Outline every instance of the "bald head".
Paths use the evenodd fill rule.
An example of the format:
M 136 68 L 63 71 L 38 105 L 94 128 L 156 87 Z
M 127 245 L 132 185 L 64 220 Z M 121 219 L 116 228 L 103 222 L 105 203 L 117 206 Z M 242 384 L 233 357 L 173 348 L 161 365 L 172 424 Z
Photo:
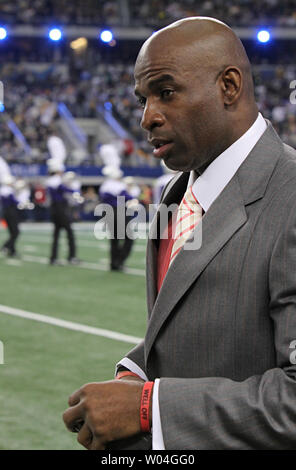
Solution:
M 251 66 L 245 50 L 240 40 L 233 30 L 224 23 L 216 19 L 207 17 L 191 17 L 177 21 L 158 31 L 148 38 L 141 48 L 136 62 L 135 71 L 135 77 L 137 74 L 138 68 L 149 54 L 158 50 L 168 52 L 173 50 L 175 55 L 183 55 L 185 48 L 189 53 L 189 65 L 195 67 L 202 67 L 214 71 L 218 74 L 225 68 L 231 65 L 237 67 L 241 70 L 244 80 L 244 84 L 243 94 L 247 93 L 248 97 L 252 100 L 254 93 Z
M 251 67 L 244 48 L 240 40 L 228 26 L 216 19 L 204 17 L 193 17 L 177 21 L 152 35 L 143 45 L 139 53 L 135 67 L 136 93 L 145 107 L 141 124 L 149 133 L 151 141 L 155 140 L 156 145 L 161 145 L 161 150 L 154 151 L 154 155 L 164 159 L 168 167 L 185 171 L 194 168 L 201 171 L 222 152 L 246 132 L 256 119 L 258 112 L 254 96 Z M 183 163 L 177 160 L 177 150 L 187 156 Z M 163 142 L 171 141 L 178 142 L 172 147 L 164 147 Z M 154 136 L 162 138 L 154 140 Z

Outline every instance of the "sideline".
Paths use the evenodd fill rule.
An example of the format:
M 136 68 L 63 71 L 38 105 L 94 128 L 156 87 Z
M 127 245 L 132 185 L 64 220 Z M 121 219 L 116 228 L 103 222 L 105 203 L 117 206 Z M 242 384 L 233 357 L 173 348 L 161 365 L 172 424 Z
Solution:
M 7 263 L 7 260 L 5 260 L 7 265 L 8 264 L 15 266 L 22 266 L 22 261 L 26 262 L 42 264 L 46 265 L 50 264 L 48 258 L 39 256 L 26 255 L 22 255 L 19 261 L 18 259 L 16 263 Z M 77 268 L 84 269 L 88 269 L 100 271 L 112 272 L 107 265 L 103 265 L 99 263 L 93 263 L 81 261 L 80 263 L 74 266 L 76 270 Z M 146 274 L 145 270 L 136 268 L 124 267 L 122 271 L 115 274 L 128 274 L 138 276 L 145 276 Z M 54 269 L 64 267 L 74 267 L 70 265 L 65 260 L 61 262 L 61 266 L 55 267 L 57 266 L 49 266 L 49 269 Z
M 49 324 L 60 327 L 75 331 L 77 331 L 103 337 L 132 344 L 137 344 L 141 342 L 143 338 L 140 338 L 124 334 L 109 330 L 102 329 L 74 322 L 63 320 L 58 318 L 31 312 L 3 305 L 0 305 L 0 313 L 2 313 L 27 319 Z

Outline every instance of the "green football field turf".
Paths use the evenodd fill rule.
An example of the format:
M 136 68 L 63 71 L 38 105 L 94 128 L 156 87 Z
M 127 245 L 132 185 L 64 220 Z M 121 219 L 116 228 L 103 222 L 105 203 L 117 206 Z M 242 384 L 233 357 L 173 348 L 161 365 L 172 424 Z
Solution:
M 142 338 L 145 332 L 146 318 L 145 275 L 145 240 L 136 240 L 131 255 L 126 263 L 127 272 L 110 272 L 108 268 L 109 262 L 109 240 L 95 240 L 92 224 L 75 224 L 79 258 L 83 261 L 79 266 L 48 266 L 48 260 L 51 238 L 51 228 L 49 224 L 22 224 L 22 232 L 17 245 L 21 258 L 17 259 L 0 258 L 0 283 L 1 287 L 0 312 L 0 339 L 4 346 L 4 364 L 0 364 L 0 449 L 66 449 L 82 449 L 76 440 L 76 436 L 65 429 L 62 419 L 62 413 L 66 409 L 68 396 L 86 382 L 113 379 L 115 363 L 136 344 L 61 327 L 1 312 L 1 305 L 98 328 Z M 67 259 L 66 239 L 63 233 L 60 245 L 60 259 Z M 0 245 L 5 240 L 6 231 L 0 228 Z

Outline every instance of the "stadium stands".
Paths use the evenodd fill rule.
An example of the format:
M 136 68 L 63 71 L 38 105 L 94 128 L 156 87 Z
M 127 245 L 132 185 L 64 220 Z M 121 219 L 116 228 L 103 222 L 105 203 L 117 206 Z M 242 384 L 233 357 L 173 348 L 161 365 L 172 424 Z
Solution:
M 171 2 L 167 0 L 153 0 L 149 1 L 135 0 L 99 0 L 78 0 L 71 2 L 64 0 L 21 0 L 16 10 L 13 3 L 1 2 L 0 9 L 1 18 L 3 22 L 13 24 L 46 24 L 52 21 L 56 21 L 62 24 L 91 25 L 121 25 L 124 19 L 125 25 L 135 25 L 162 26 L 181 17 L 199 15 L 217 17 L 232 25 L 243 26 L 260 25 L 265 24 L 283 26 L 296 26 L 296 6 L 293 0 L 247 0 L 242 0 L 229 5 L 222 0 L 184 0 L 176 2 Z
M 63 24 L 73 24 L 84 25 L 104 23 L 117 24 L 120 22 L 120 2 L 105 0 L 96 1 L 94 0 L 80 0 L 73 2 L 68 2 L 65 0 L 22 0 L 18 2 L 18 9 L 11 3 L 5 2 L 1 2 L 0 9 L 1 18 L 5 23 L 16 24 L 46 24 L 52 21 L 57 21 Z
M 131 19 L 139 24 L 154 25 L 164 25 L 182 17 L 199 15 L 202 16 L 213 16 L 232 25 L 240 26 L 261 25 L 265 23 L 276 25 L 285 25 L 294 26 L 296 23 L 296 7 L 294 2 L 288 0 L 280 2 L 276 0 L 262 0 L 264 1 L 242 0 L 228 5 L 222 0 L 208 0 L 202 1 L 188 0 L 184 0 L 180 2 L 170 2 L 166 0 L 146 2 L 138 0 L 131 0 L 130 5 Z
M 204 1 L 184 0 L 180 2 L 125 0 L 97 2 L 93 0 L 70 2 L 62 0 L 21 0 L 16 11 L 12 4 L 0 2 L 0 14 L 1 22 L 11 28 L 8 40 L 2 41 L 0 45 L 3 60 L 0 66 L 0 77 L 4 85 L 5 109 L 0 118 L 0 125 L 2 140 L 1 154 L 9 163 L 44 163 L 48 157 L 47 139 L 51 131 L 50 124 L 56 120 L 61 120 L 61 107 L 83 138 L 83 145 L 75 148 L 74 140 L 68 145 L 69 163 L 76 161 L 73 156 L 83 150 L 84 157 L 79 159 L 82 165 L 89 165 L 98 163 L 98 146 L 103 142 L 100 135 L 90 135 L 91 121 L 106 120 L 107 113 L 119 127 L 111 132 L 118 138 L 118 128 L 122 129 L 125 137 L 135 141 L 134 157 L 124 163 L 132 166 L 155 165 L 144 133 L 139 126 L 141 111 L 133 92 L 133 66 L 136 54 L 143 40 L 133 38 L 134 26 L 157 28 L 176 19 L 197 14 L 216 17 L 238 27 L 254 68 L 255 89 L 259 108 L 273 123 L 283 139 L 288 143 L 295 145 L 295 106 L 290 99 L 291 92 L 290 83 L 296 78 L 296 68 L 293 64 L 295 39 L 280 36 L 266 45 L 259 45 L 254 34 L 253 26 L 281 26 L 293 33 L 296 20 L 296 2 L 272 0 L 256 1 L 242 0 L 226 8 L 222 0 L 208 0 Z M 75 36 L 74 31 L 56 45 L 51 42 L 42 30 L 34 30 L 35 25 L 52 25 L 55 23 L 66 28 L 72 25 L 85 26 L 85 48 L 76 51 L 71 42 Z M 97 32 L 104 26 L 126 26 L 126 36 L 122 39 L 120 34 L 110 44 L 104 45 L 93 34 L 92 24 L 97 26 Z M 21 25 L 33 26 L 33 29 L 17 31 L 12 28 Z M 143 38 L 150 33 L 141 32 Z M 110 119 L 107 124 L 110 128 Z
M 79 80 L 73 80 L 69 73 L 69 68 L 61 68 L 44 65 L 42 72 L 27 69 L 21 64 L 14 64 L 2 67 L 1 72 L 1 77 L 5 87 L 5 103 L 6 115 L 15 122 L 32 150 L 28 155 L 23 151 L 7 125 L 7 121 L 3 121 L 1 125 L 2 143 L 2 155 L 11 163 L 19 162 L 36 163 L 44 162 L 48 157 L 46 144 L 51 122 L 59 118 L 58 103 L 64 103 L 74 118 L 87 118 L 94 119 L 98 116 L 100 107 L 108 107 L 116 118 L 133 136 L 138 142 L 138 146 L 148 153 L 151 149 L 147 146 L 144 133 L 139 126 L 141 111 L 133 92 L 133 65 L 120 63 L 113 64 L 101 63 L 88 72 L 83 70 Z M 292 144 L 296 141 L 294 135 L 295 115 L 295 105 L 290 102 L 290 84 L 296 75 L 296 66 L 285 67 L 277 64 L 272 66 L 261 64 L 254 68 L 255 87 L 258 105 L 265 117 L 271 120 L 284 140 Z

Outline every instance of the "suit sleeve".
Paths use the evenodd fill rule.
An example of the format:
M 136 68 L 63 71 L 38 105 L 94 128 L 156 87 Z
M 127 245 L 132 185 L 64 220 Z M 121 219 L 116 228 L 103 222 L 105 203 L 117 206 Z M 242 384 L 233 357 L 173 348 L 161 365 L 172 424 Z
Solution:
M 269 315 L 274 327 L 274 343 L 276 358 L 275 367 L 266 371 L 261 375 L 252 376 L 241 382 L 221 377 L 195 378 L 191 379 L 175 378 L 161 378 L 159 386 L 159 398 L 161 422 L 166 449 L 198 449 L 202 450 L 223 449 L 295 449 L 296 442 L 296 293 L 296 207 L 289 211 L 284 227 L 280 227 L 280 231 L 273 248 L 269 266 L 269 288 L 270 294 Z
M 140 343 L 129 352 L 125 357 L 126 358 L 133 363 L 146 374 L 146 371 L 144 357 L 144 341 Z M 117 364 L 116 373 L 117 373 L 122 361 L 118 361 L 120 362 Z M 124 365 L 124 367 L 128 368 L 126 364 L 122 364 Z M 135 369 L 134 372 L 136 372 Z

